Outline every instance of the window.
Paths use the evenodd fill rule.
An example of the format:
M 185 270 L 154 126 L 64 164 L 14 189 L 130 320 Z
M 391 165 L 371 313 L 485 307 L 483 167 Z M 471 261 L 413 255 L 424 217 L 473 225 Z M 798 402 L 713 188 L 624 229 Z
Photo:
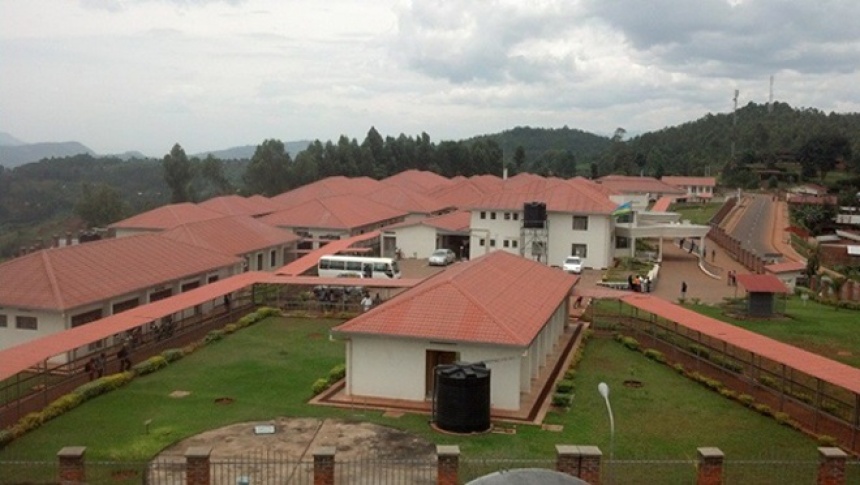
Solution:
M 261 253 L 257 254 L 256 262 L 257 266 L 257 270 L 263 270 L 263 255 L 264 254 Z
M 89 312 L 84 313 L 72 316 L 71 319 L 71 327 L 77 327 L 98 320 L 102 318 L 102 309 L 97 309 Z
M 210 284 L 215 282 L 219 280 L 219 276 L 217 275 L 209 275 L 207 279 L 207 283 Z
M 3 328 L 7 327 L 7 315 L 0 315 L 0 327 L 4 327 Z
M 486 219 L 486 213 L 485 211 L 481 211 L 480 214 L 480 219 Z
M 510 246 L 510 241 L 506 239 L 503 242 L 503 247 L 505 248 L 509 248 Z
M 483 247 L 484 245 L 485 247 L 485 239 L 481 238 L 480 240 L 479 238 L 479 246 Z
M 494 239 L 490 239 L 490 247 L 495 247 L 496 245 L 496 240 Z
M 511 247 L 513 248 L 517 248 L 518 246 L 518 241 L 516 240 L 512 240 L 511 243 Z
M 21 329 L 33 330 L 37 330 L 38 328 L 37 318 L 30 316 L 16 316 L 16 328 Z
M 588 230 L 588 216 L 573 216 L 573 227 L 572 225 L 573 230 Z
M 578 256 L 582 258 L 587 258 L 587 245 L 583 244 L 572 244 L 571 249 L 571 255 Z
M 201 282 L 197 281 L 192 281 L 191 282 L 183 283 L 179 291 L 183 293 L 199 287 Z
M 510 220 L 511 218 L 511 213 L 507 212 L 505 212 L 504 215 L 504 220 Z
M 491 212 L 490 214 L 490 218 L 491 220 L 495 220 L 496 218 L 496 214 L 495 212 Z
M 620 236 L 616 237 L 616 242 L 615 247 L 618 249 L 630 248 L 630 239 L 626 237 Z
M 632 223 L 633 221 L 633 213 L 629 213 L 618 216 L 616 219 L 616 223 Z
M 277 251 L 273 249 L 273 250 L 270 251 L 270 267 L 273 268 L 277 265 Z
M 512 214 L 513 216 L 513 220 L 515 220 L 515 221 L 519 220 L 519 213 L 514 213 Z

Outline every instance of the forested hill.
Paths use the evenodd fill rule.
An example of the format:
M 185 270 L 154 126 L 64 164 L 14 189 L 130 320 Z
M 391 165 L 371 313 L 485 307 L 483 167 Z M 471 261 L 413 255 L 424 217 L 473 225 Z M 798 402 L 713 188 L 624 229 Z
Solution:
M 720 172 L 731 158 L 733 140 L 736 159 L 751 163 L 772 163 L 777 160 L 794 159 L 807 142 L 817 137 L 845 136 L 854 156 L 860 153 L 860 113 L 834 114 L 828 114 L 814 108 L 796 109 L 785 103 L 776 102 L 771 109 L 765 104 L 751 103 L 737 110 L 736 116 L 731 113 L 706 115 L 698 120 L 633 137 L 621 147 L 615 147 L 603 157 L 601 172 L 637 173 L 641 170 L 649 174 L 715 175 Z
M 561 154 L 572 156 L 579 161 L 592 160 L 604 152 L 611 144 L 610 138 L 576 129 L 571 129 L 566 126 L 562 128 L 544 128 L 518 127 L 495 134 L 482 135 L 466 140 L 466 142 L 481 140 L 491 140 L 497 143 L 503 151 L 506 162 L 515 164 L 517 148 L 522 147 L 526 162 L 533 165 L 543 159 L 557 157 Z

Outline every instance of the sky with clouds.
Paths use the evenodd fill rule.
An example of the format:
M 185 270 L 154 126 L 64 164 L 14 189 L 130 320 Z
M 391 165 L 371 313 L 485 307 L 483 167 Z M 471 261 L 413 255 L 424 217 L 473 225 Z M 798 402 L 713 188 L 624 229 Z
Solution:
M 520 126 L 576 128 L 609 136 L 618 126 L 637 134 L 732 110 L 734 90 L 739 90 L 739 105 L 768 102 L 770 76 L 774 76 L 773 99 L 796 106 L 839 112 L 860 112 L 860 32 L 852 23 L 860 17 L 860 3 L 855 0 L 660 0 L 638 1 L 576 0 L 359 0 L 0 0 L 0 129 L 26 142 L 77 140 L 101 154 L 136 150 L 159 158 L 178 142 L 190 153 L 259 143 L 264 140 L 335 139 L 343 134 L 362 141 L 371 125 L 385 135 L 428 133 L 434 141 L 465 138 Z

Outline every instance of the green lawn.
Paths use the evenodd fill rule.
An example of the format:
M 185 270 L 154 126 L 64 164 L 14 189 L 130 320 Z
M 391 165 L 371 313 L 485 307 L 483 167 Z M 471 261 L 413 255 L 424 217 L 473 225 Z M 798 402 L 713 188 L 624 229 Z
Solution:
M 570 411 L 549 413 L 546 422 L 565 426 L 562 432 L 551 432 L 532 425 L 518 425 L 516 435 L 451 436 L 435 433 L 428 427 L 427 416 L 408 415 L 400 418 L 387 418 L 375 411 L 345 410 L 307 405 L 312 382 L 343 360 L 343 342 L 328 340 L 328 329 L 336 322 L 295 319 L 268 319 L 209 345 L 156 373 L 136 379 L 126 387 L 97 398 L 31 432 L 0 452 L 0 459 L 52 459 L 62 446 L 87 445 L 87 460 L 144 460 L 182 438 L 230 423 L 271 419 L 278 416 L 332 417 L 368 421 L 412 431 L 437 444 L 458 444 L 465 457 L 553 458 L 555 444 L 596 445 L 609 454 L 609 428 L 605 405 L 596 388 L 600 381 L 609 383 L 616 422 L 615 458 L 694 459 L 697 446 L 717 446 L 729 457 L 753 459 L 765 456 L 783 459 L 815 460 L 817 444 L 810 439 L 678 375 L 675 371 L 607 339 L 591 339 L 576 377 L 576 398 Z M 189 396 L 177 399 L 167 395 L 178 389 L 191 392 Z M 219 397 L 233 397 L 234 403 L 227 406 L 213 403 Z M 642 388 L 625 387 L 625 379 L 642 381 Z M 149 434 L 144 434 L 144 422 L 152 419 Z
M 691 306 L 696 312 L 730 323 L 844 363 L 856 367 L 860 367 L 860 316 L 860 312 L 832 307 L 811 301 L 804 302 L 796 297 L 790 297 L 786 305 L 786 317 L 766 320 L 742 320 L 730 318 L 718 307 L 703 305 Z
M 713 217 L 723 204 L 722 202 L 713 202 L 711 203 L 680 203 L 672 204 L 669 209 L 670 212 L 676 212 L 681 214 L 681 220 L 689 220 L 694 224 L 707 225 L 712 217 Z

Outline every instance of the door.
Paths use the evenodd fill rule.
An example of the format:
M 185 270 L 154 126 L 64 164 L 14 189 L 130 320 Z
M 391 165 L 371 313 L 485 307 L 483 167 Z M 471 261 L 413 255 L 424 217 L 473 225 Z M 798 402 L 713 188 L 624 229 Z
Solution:
M 435 380 L 435 368 L 440 365 L 452 364 L 458 360 L 458 356 L 457 352 L 433 350 L 426 350 L 426 383 L 425 387 L 426 391 L 425 395 L 427 399 L 431 399 L 433 395 Z

